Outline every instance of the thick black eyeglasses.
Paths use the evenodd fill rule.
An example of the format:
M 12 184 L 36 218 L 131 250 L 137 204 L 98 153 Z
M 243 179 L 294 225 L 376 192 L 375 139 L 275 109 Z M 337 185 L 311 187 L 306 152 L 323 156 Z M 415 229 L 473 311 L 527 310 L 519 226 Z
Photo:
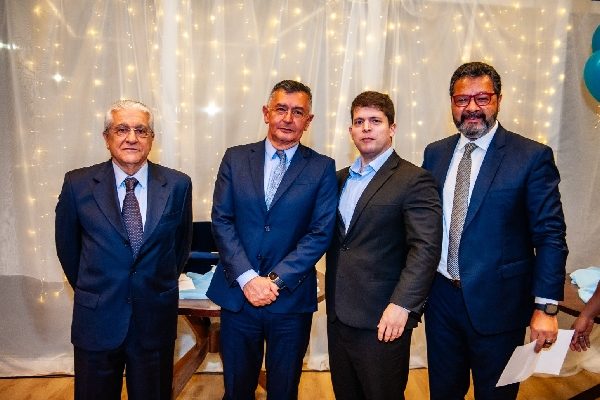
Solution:
M 476 106 L 486 106 L 491 102 L 492 96 L 496 95 L 496 93 L 491 93 L 481 92 L 473 95 L 456 95 L 452 96 L 452 100 L 455 106 L 460 107 L 466 107 L 471 101 L 471 99 L 474 99 Z

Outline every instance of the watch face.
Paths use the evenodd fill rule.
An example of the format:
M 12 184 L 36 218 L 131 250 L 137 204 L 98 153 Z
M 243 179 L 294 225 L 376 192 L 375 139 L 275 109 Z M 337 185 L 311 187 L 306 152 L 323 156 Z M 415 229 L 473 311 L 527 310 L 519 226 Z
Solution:
M 279 277 L 278 276 L 275 272 L 270 272 L 268 275 L 268 276 L 271 280 L 275 280 Z
M 556 315 L 558 312 L 558 306 L 555 304 L 546 304 L 545 307 L 545 313 L 549 315 Z

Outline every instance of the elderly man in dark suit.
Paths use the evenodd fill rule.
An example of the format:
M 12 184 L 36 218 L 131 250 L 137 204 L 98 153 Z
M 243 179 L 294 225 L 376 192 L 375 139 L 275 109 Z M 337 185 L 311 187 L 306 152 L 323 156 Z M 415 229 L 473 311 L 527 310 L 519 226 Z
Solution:
M 326 287 L 330 365 L 333 387 L 337 399 L 363 399 L 378 400 L 403 398 L 408 376 L 410 346 L 412 330 L 417 324 L 439 260 L 441 245 L 441 204 L 434 180 L 428 172 L 400 158 L 392 147 L 392 138 L 395 133 L 394 106 L 388 95 L 369 91 L 357 96 L 352 103 L 350 134 L 360 154 L 354 164 L 337 172 L 340 197 L 336 229 L 331 247 L 327 254 Z
M 152 112 L 138 101 L 122 100 L 113 104 L 105 116 L 104 138 L 111 155 L 111 161 L 67 172 L 56 209 L 56 223 L 55 228 L 57 253 L 65 274 L 74 291 L 74 304 L 71 339 L 74 346 L 75 368 L 75 399 L 120 399 L 124 368 L 126 371 L 127 390 L 130 399 L 171 399 L 174 342 L 176 337 L 178 298 L 178 277 L 189 254 L 192 229 L 192 186 L 190 178 L 182 173 L 147 161 L 154 137 Z
M 238 400 L 253 399 L 262 362 L 265 340 L 266 347 L 267 391 L 269 398 L 281 400 L 296 398 L 304 354 L 307 348 L 313 313 L 317 307 L 315 263 L 322 257 L 330 242 L 335 219 L 336 197 L 335 169 L 333 160 L 299 144 L 300 139 L 312 120 L 310 88 L 300 82 L 285 80 L 275 85 L 263 110 L 264 121 L 268 126 L 267 138 L 259 142 L 228 149 L 224 154 L 215 185 L 212 215 L 213 231 L 220 259 L 207 294 L 213 301 L 221 306 L 221 346 L 224 368 L 225 398 Z
M 450 82 L 450 95 L 452 114 L 459 133 L 429 145 L 425 150 L 423 167 L 434 174 L 443 201 L 444 233 L 442 255 L 431 291 L 425 318 L 428 353 L 430 391 L 432 399 L 463 399 L 469 387 L 471 370 L 476 398 L 505 400 L 517 398 L 518 384 L 495 388 L 496 384 L 515 347 L 523 344 L 526 325 L 530 327 L 532 341 L 536 341 L 535 351 L 553 343 L 557 336 L 557 301 L 562 299 L 567 252 L 566 230 L 558 186 L 560 180 L 551 148 L 506 130 L 496 121 L 502 96 L 500 77 L 493 67 L 484 63 L 465 63 L 455 71 Z

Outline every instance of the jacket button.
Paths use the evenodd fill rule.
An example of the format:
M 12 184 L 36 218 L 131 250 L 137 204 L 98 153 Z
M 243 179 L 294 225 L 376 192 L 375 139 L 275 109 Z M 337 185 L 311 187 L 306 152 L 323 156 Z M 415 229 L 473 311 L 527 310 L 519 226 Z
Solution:
M 266 225 L 264 228 L 266 232 L 270 232 L 271 228 L 269 225 Z
M 262 258 L 262 255 L 258 254 L 260 255 L 257 255 L 257 259 L 259 260 L 262 260 L 263 256 Z

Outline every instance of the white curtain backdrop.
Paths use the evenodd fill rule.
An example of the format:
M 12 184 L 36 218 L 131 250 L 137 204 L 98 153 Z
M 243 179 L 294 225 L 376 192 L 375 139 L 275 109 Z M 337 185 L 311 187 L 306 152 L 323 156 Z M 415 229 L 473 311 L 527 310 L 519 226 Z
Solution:
M 464 61 L 484 60 L 495 66 L 503 78 L 503 100 L 499 118 L 505 127 L 553 147 L 563 179 L 561 186 L 568 228 L 569 255 L 568 270 L 600 264 L 600 163 L 597 154 L 600 147 L 598 103 L 588 94 L 582 81 L 583 66 L 591 52 L 591 36 L 600 21 L 600 3 L 585 0 L 291 0 L 285 1 L 253 0 L 2 0 L 0 4 L 0 245 L 0 376 L 35 375 L 72 372 L 72 348 L 69 341 L 72 295 L 56 257 L 54 243 L 54 209 L 65 171 L 109 159 L 101 136 L 103 116 L 109 104 L 119 98 L 138 98 L 155 110 L 157 134 L 150 159 L 189 174 L 194 182 L 194 220 L 209 220 L 215 174 L 226 147 L 259 140 L 266 134 L 260 111 L 274 83 L 289 78 L 303 81 L 313 89 L 315 120 L 302 142 L 336 159 L 338 169 L 350 163 L 357 154 L 348 137 L 349 104 L 359 92 L 368 89 L 388 92 L 396 105 L 398 127 L 394 147 L 403 158 L 420 165 L 424 146 L 455 131 L 450 115 L 448 83 L 453 70 Z M 309 368 L 328 368 L 322 309 L 316 316 L 308 362 Z M 422 328 L 414 336 L 412 367 L 425 365 Z M 589 355 L 571 362 L 569 373 L 583 367 L 600 371 Z M 572 320 L 565 319 L 560 326 L 566 329 Z

